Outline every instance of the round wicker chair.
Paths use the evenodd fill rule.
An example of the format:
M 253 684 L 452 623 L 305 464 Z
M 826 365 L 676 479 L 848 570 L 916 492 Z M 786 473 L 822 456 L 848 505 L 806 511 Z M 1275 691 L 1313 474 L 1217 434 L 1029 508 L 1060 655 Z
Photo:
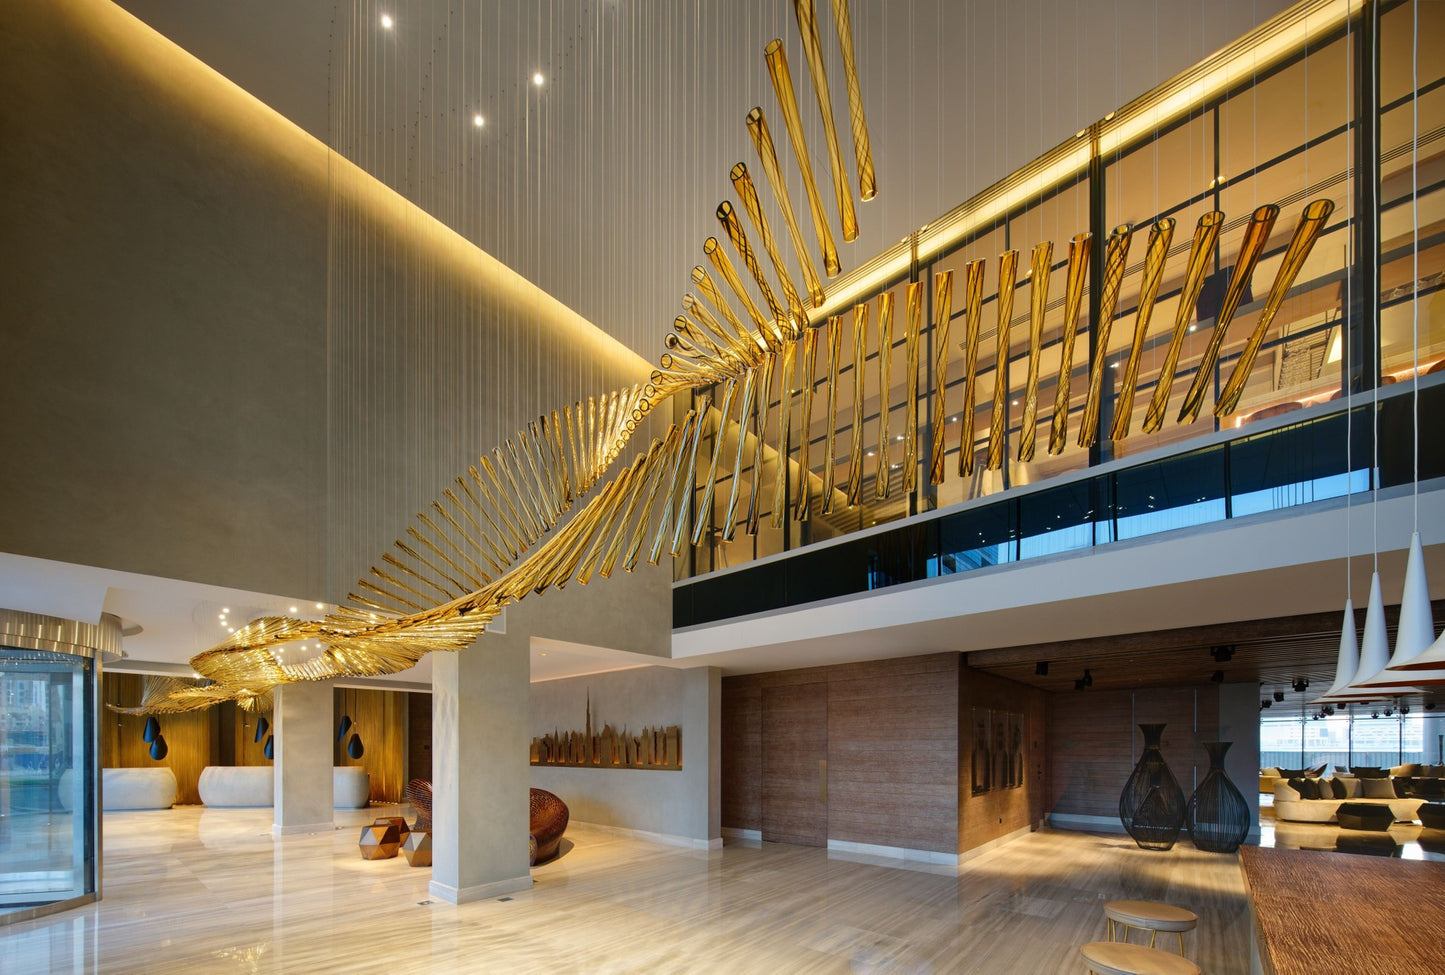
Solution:
M 555 856 L 569 821 L 569 810 L 565 803 L 556 795 L 544 790 L 530 789 L 530 863 L 534 864 Z M 412 831 L 431 831 L 432 797 L 431 782 L 413 778 L 406 788 L 406 798 L 417 810 L 417 819 Z

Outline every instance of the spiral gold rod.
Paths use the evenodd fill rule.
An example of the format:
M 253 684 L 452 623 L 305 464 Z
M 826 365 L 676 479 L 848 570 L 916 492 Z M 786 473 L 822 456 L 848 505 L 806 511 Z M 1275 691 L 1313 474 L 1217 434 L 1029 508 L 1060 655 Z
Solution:
M 1319 199 L 1310 203 L 1302 213 L 1255 326 L 1215 407 L 1215 416 L 1221 417 L 1233 412 L 1236 408 L 1261 345 L 1290 288 L 1317 240 L 1334 208 L 1333 202 L 1328 199 Z
M 1246 230 L 1224 300 L 1219 311 L 1215 325 L 1193 381 L 1184 399 L 1178 418 L 1179 423 L 1194 422 L 1197 418 L 1213 374 L 1228 328 L 1250 282 L 1256 266 L 1280 211 L 1277 205 L 1267 204 L 1255 209 Z
M 1003 466 L 1007 425 L 1007 407 L 1010 346 L 1010 329 L 1017 270 L 1018 250 L 1009 250 L 1000 255 L 999 277 L 997 295 L 996 354 L 995 385 L 986 468 L 990 470 L 998 470 Z
M 973 474 L 976 431 L 977 359 L 980 337 L 982 304 L 986 263 L 982 258 L 968 261 L 965 267 L 965 284 L 964 399 L 960 419 L 960 454 L 958 470 L 960 477 L 967 477 Z
M 829 278 L 839 275 L 841 268 L 831 228 L 827 220 L 816 185 L 791 78 L 781 40 L 775 39 L 766 46 L 765 53 L 768 70 L 801 175 L 823 260 L 825 272 Z
M 825 301 L 825 291 L 801 230 L 782 176 L 773 142 L 762 109 L 755 106 L 747 115 L 746 122 L 750 137 L 768 180 L 790 236 L 803 276 L 805 286 L 813 307 L 821 307 Z
M 1043 342 L 1044 319 L 1046 314 L 1053 245 L 1051 241 L 1045 241 L 1035 246 L 1032 256 L 1030 275 L 1031 304 L 1028 367 L 1021 421 L 1018 459 L 1022 462 L 1032 461 L 1035 450 L 1039 376 Z
M 1098 431 L 1098 419 L 1104 374 L 1107 367 L 1109 339 L 1133 231 L 1130 225 L 1120 225 L 1112 232 L 1106 245 L 1104 278 L 1100 294 L 1100 319 L 1092 325 L 1095 332 L 1092 344 L 1094 351 L 1089 383 L 1077 444 L 1082 448 L 1089 448 L 1096 442 Z
M 1154 306 L 1162 279 L 1175 225 L 1173 218 L 1163 218 L 1151 226 L 1147 247 L 1133 339 L 1121 382 L 1110 434 L 1110 440 L 1121 441 L 1128 437 L 1132 420 L 1133 403 L 1144 346 Z
M 945 438 L 946 400 L 953 281 L 954 271 L 946 269 L 937 275 L 935 286 L 934 319 L 934 344 L 935 378 L 931 434 L 930 471 L 930 484 L 941 485 L 945 479 L 945 459 L 947 443 Z
M 859 230 L 847 173 L 840 146 L 834 118 L 813 0 L 794 0 L 793 6 L 823 125 L 835 195 L 840 215 L 843 240 L 849 243 L 857 238 Z
M 856 163 L 860 189 L 860 200 L 867 202 L 876 196 L 876 179 L 864 109 L 857 71 L 848 0 L 831 0 L 840 44 Z
M 1072 387 L 1073 354 L 1082 299 L 1084 280 L 1091 251 L 1092 235 L 1086 232 L 1076 235 L 1070 242 L 1065 290 L 1066 294 L 1059 370 L 1048 452 L 1052 455 L 1062 454 L 1067 444 L 1068 419 Z
M 730 179 L 752 224 L 757 231 L 764 250 L 767 254 L 779 281 L 784 298 L 795 321 L 795 330 L 807 325 L 807 315 L 789 271 L 778 249 L 777 242 L 764 212 L 754 184 L 745 164 L 739 161 L 730 171 Z
M 832 513 L 833 508 L 837 458 L 836 445 L 837 405 L 843 332 L 842 315 L 832 315 L 827 321 L 828 366 L 827 397 L 825 413 L 826 431 L 821 514 L 827 515 Z
M 1177 308 L 1173 333 L 1156 381 L 1156 386 L 1142 426 L 1144 432 L 1153 433 L 1162 428 L 1180 353 L 1189 324 L 1194 316 L 1210 258 L 1213 253 L 1224 217 L 1221 211 L 1208 211 L 1198 219 Z

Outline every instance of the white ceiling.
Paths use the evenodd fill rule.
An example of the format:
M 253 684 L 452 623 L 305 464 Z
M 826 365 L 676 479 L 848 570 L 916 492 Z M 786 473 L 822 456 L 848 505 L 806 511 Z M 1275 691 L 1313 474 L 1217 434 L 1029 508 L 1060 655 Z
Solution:
M 814 157 L 821 158 L 821 130 L 789 0 L 696 0 L 688 4 L 617 0 L 369 0 L 295 3 L 282 0 L 117 0 L 126 9 L 400 191 L 646 357 L 655 360 L 705 237 L 716 233 L 715 206 L 734 195 L 726 174 L 735 161 L 754 161 L 742 118 L 754 104 L 777 116 L 761 50 L 772 37 L 783 37 Z M 1279 0 L 1037 0 L 995 4 L 934 0 L 851 0 L 854 37 L 879 180 L 878 198 L 860 208 L 861 237 L 841 250 L 845 272 L 1109 112 L 1221 47 L 1287 5 Z M 829 2 L 816 0 L 846 156 L 848 130 Z M 814 163 L 826 199 L 827 167 Z M 773 125 L 789 173 L 781 123 Z M 383 11 L 395 18 L 391 31 L 379 26 Z M 529 83 L 534 70 L 547 78 L 542 89 Z M 481 131 L 470 125 L 476 112 L 488 120 Z

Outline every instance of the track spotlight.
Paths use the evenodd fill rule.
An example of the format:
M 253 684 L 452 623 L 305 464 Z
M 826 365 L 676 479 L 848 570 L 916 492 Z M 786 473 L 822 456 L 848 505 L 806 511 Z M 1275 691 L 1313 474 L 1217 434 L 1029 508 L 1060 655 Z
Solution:
M 1083 679 L 1085 687 L 1090 687 L 1094 684 L 1090 669 L 1085 669 Z
M 1273 697 L 1274 701 L 1279 702 L 1283 702 L 1285 699 L 1285 692 L 1281 691 L 1273 691 Z
M 1049 661 L 1037 661 L 1035 667 L 1035 676 L 1047 676 L 1049 669 Z
M 1210 652 L 1213 659 L 1219 663 L 1225 663 L 1230 661 L 1236 648 L 1232 645 L 1219 645 L 1210 648 Z
M 1218 683 L 1222 683 L 1224 680 L 1224 674 L 1223 670 L 1215 670 L 1211 676 L 1211 682 Z
M 1293 690 L 1298 693 L 1302 693 L 1309 687 L 1309 680 L 1302 678 L 1296 678 L 1292 685 Z
M 1273 702 L 1269 698 L 1261 699 L 1260 706 L 1261 710 L 1267 709 L 1271 707 Z

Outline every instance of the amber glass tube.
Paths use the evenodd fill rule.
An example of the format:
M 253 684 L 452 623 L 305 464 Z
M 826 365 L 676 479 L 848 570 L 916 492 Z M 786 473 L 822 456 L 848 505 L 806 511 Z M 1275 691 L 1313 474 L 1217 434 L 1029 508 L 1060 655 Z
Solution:
M 1173 218 L 1164 218 L 1151 226 L 1147 247 L 1134 333 L 1130 351 L 1122 379 L 1110 434 L 1110 440 L 1121 441 L 1127 437 L 1131 426 L 1133 403 L 1144 345 L 1165 267 L 1175 225 Z
M 793 4 L 801 38 L 822 119 L 831 172 L 842 225 L 842 235 L 845 242 L 852 242 L 859 234 L 855 210 L 835 123 L 813 0 L 794 0 Z
M 760 494 L 762 470 L 765 460 L 766 442 L 773 378 L 776 371 L 777 356 L 770 356 L 764 361 L 761 370 L 757 402 L 757 424 L 751 476 L 751 492 L 747 522 L 749 534 L 756 536 L 761 512 Z
M 829 316 L 827 323 L 828 361 L 828 380 L 826 386 L 826 430 L 821 513 L 825 515 L 832 513 L 835 488 L 837 405 L 841 353 L 842 315 Z
M 752 420 L 758 375 L 758 369 L 749 369 L 744 380 L 743 396 L 738 419 L 738 436 L 730 495 L 723 527 L 723 541 L 731 541 L 735 535 L 736 516 L 740 495 L 741 477 L 749 426 Z
M 713 305 L 724 317 L 733 330 L 740 346 L 754 350 L 750 358 L 757 360 L 759 348 L 747 329 L 728 303 L 715 283 L 702 266 L 695 266 L 691 275 L 692 279 L 705 299 Z
M 905 346 L 905 392 L 904 396 L 905 414 L 904 452 L 902 488 L 905 493 L 911 493 L 916 487 L 918 431 L 918 365 L 923 297 L 923 283 L 910 281 L 906 293 Z
M 688 448 L 688 460 L 685 477 L 680 485 L 682 493 L 679 499 L 672 542 L 669 552 L 674 558 L 681 552 L 687 520 L 688 505 L 685 500 L 690 497 L 694 489 L 695 481 L 696 462 L 704 427 L 705 412 L 699 416 L 693 432 L 691 444 Z
M 1066 446 L 1072 382 L 1073 354 L 1079 316 L 1082 305 L 1083 286 L 1091 249 L 1091 234 L 1086 232 L 1076 235 L 1070 242 L 1067 271 L 1064 319 L 1061 341 L 1060 367 L 1052 419 L 1048 452 L 1055 455 L 1062 453 Z
M 879 441 L 877 449 L 877 465 L 875 471 L 875 496 L 877 500 L 885 500 L 889 495 L 889 479 L 890 413 L 889 396 L 891 384 L 894 306 L 895 302 L 893 291 L 885 291 L 878 296 L 879 314 L 879 334 L 878 338 L 879 360 Z
M 949 344 L 953 279 L 953 270 L 944 270 L 936 276 L 934 311 L 934 344 L 935 378 L 931 433 L 930 483 L 936 485 L 941 484 L 945 481 L 944 461 L 946 450 L 945 438 L 947 373 L 950 349 Z
M 1237 406 L 1255 359 L 1269 329 L 1293 283 L 1333 211 L 1333 202 L 1328 199 L 1319 199 L 1308 204 L 1302 213 L 1254 329 L 1215 407 L 1215 416 L 1223 416 L 1233 412 Z
M 718 417 L 712 456 L 704 485 L 703 497 L 698 506 L 697 519 L 691 539 L 693 545 L 699 544 L 708 521 L 714 494 L 718 469 L 729 421 L 729 413 L 737 387 L 737 380 L 731 380 L 725 385 L 723 400 Z M 647 518 L 648 513 L 644 512 L 643 519 Z
M 795 507 L 795 520 L 802 521 L 808 518 L 811 505 L 811 469 L 810 450 L 818 329 L 805 326 L 801 337 L 800 386 L 802 393 L 800 419 L 799 486 L 798 497 Z
M 760 360 L 763 353 L 754 342 L 749 341 L 745 343 L 734 333 L 724 328 L 701 301 L 693 294 L 684 294 L 682 302 L 685 311 L 696 316 L 697 323 L 703 327 L 720 346 L 745 365 L 754 365 Z
M 1179 423 L 1192 422 L 1197 418 L 1213 376 L 1218 357 L 1233 317 L 1252 278 L 1252 274 L 1279 213 L 1279 206 L 1268 204 L 1256 209 L 1246 230 L 1225 297 L 1221 305 L 1216 324 L 1193 381 L 1184 399 L 1178 418 Z
M 1208 211 L 1198 219 L 1177 309 L 1173 332 L 1142 427 L 1145 433 L 1155 433 L 1162 427 L 1176 369 L 1184 338 L 1194 313 L 1208 266 L 1225 216 L 1219 211 Z
M 841 270 L 835 243 L 816 185 L 791 78 L 781 40 L 773 39 L 765 49 L 766 61 L 772 83 L 799 168 L 823 259 L 825 273 L 830 277 L 836 276 Z
M 986 261 L 976 258 L 965 265 L 965 323 L 964 400 L 960 418 L 960 443 L 959 476 L 966 477 L 972 475 L 974 463 L 974 443 L 976 436 L 976 371 L 981 319 L 981 311 Z
M 664 504 L 660 514 L 658 527 L 649 556 L 649 564 L 656 564 L 660 558 L 672 520 L 673 512 L 677 493 L 678 479 L 681 475 L 681 468 L 686 456 L 686 448 L 694 423 L 700 424 L 703 418 L 694 410 L 690 410 L 684 422 L 677 451 L 671 465 L 672 469 L 670 474 L 664 474 Z
M 764 115 L 759 107 L 754 107 L 746 117 L 747 128 L 787 227 L 813 307 L 821 307 L 825 300 L 825 293 L 817 270 L 806 244 L 782 176 L 775 149 Z
M 704 329 L 684 315 L 675 316 L 674 329 L 678 336 L 700 348 L 700 353 L 717 361 L 720 367 L 735 375 L 739 373 L 743 366 L 743 360 L 729 348 L 719 346 Z
M 781 372 L 779 380 L 779 392 L 780 398 L 778 424 L 777 455 L 777 468 L 774 480 L 774 492 L 771 523 L 774 528 L 781 528 L 787 515 L 787 484 L 789 473 L 789 445 L 795 377 L 797 341 L 786 341 L 781 354 Z
M 716 208 L 716 216 L 746 269 L 757 285 L 768 307 L 772 320 L 786 319 L 787 314 L 778 301 L 750 245 L 735 209 L 729 201 L 725 201 Z
M 775 347 L 776 343 L 772 337 L 773 331 L 768 320 L 747 293 L 745 288 L 735 269 L 715 237 L 708 237 L 704 242 L 704 253 L 719 274 L 742 303 L 757 329 L 756 333 L 749 334 L 749 338 L 771 352 L 777 351 Z
M 662 489 L 669 484 L 667 474 L 671 464 L 671 459 L 680 451 L 681 431 L 676 425 L 671 425 L 663 442 L 663 451 L 655 463 L 654 482 L 648 490 L 648 498 L 634 531 L 634 535 L 625 555 L 623 565 L 625 571 L 633 571 L 636 565 L 647 529 L 651 523 L 653 508 Z M 698 523 L 705 523 L 706 517 L 700 515 Z
M 1007 422 L 1008 372 L 1010 337 L 1010 324 L 1016 280 L 1018 253 L 1015 249 L 1001 253 L 997 297 L 996 356 L 995 390 L 991 418 L 989 445 L 986 466 L 990 470 L 1000 469 L 1003 465 Z
M 730 169 L 730 179 L 755 229 L 779 280 L 784 299 L 799 328 L 805 327 L 807 323 L 806 313 L 795 285 L 778 249 L 777 242 L 761 206 L 757 192 L 745 163 L 739 162 Z
M 1100 294 L 1100 319 L 1092 325 L 1096 334 L 1093 342 L 1094 354 L 1088 390 L 1077 443 L 1079 447 L 1088 448 L 1095 443 L 1098 432 L 1098 416 L 1103 379 L 1107 364 L 1107 352 L 1113 317 L 1124 272 L 1133 229 L 1128 225 L 1120 225 L 1112 232 L 1106 245 L 1104 278 Z
M 865 385 L 863 371 L 866 361 L 869 306 L 866 302 L 853 306 L 854 343 L 853 368 L 854 389 L 852 419 L 852 433 L 847 498 L 849 506 L 860 504 L 861 500 L 863 473 L 863 430 Z
M 1035 450 L 1039 375 L 1043 341 L 1044 318 L 1046 314 L 1053 245 L 1051 241 L 1045 241 L 1035 246 L 1032 256 L 1030 276 L 1031 305 L 1030 318 L 1030 339 L 1027 378 L 1022 414 L 1018 457 L 1019 461 L 1032 461 Z
M 848 4 L 848 0 L 831 0 L 840 43 L 852 134 L 860 188 L 860 199 L 867 202 L 876 196 L 876 179 L 857 70 Z

